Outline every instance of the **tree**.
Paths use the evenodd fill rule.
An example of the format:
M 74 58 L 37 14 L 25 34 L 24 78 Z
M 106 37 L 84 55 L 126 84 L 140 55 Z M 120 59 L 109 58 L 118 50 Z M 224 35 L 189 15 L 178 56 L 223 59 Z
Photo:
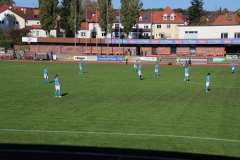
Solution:
M 197 24 L 198 25 L 210 25 L 210 23 L 205 16 L 202 16 Z
M 133 25 L 137 24 L 136 23 L 136 21 L 139 16 L 139 10 L 142 8 L 143 4 L 141 1 L 142 0 L 121 0 L 121 24 L 123 25 L 124 29 L 124 31 L 127 35 L 127 37 L 132 30 Z
M 222 8 L 221 6 L 217 12 L 218 15 L 221 15 L 222 13 Z
M 240 16 L 240 8 L 238 9 L 236 14 L 239 16 Z
M 68 22 L 70 29 L 71 32 L 74 33 L 75 33 L 75 26 L 76 28 L 76 33 L 80 28 L 81 30 L 81 23 L 83 20 L 84 19 L 82 7 L 82 0 L 72 0 L 70 8 L 70 16 Z M 76 27 L 75 25 L 76 23 Z
M 196 25 L 199 21 L 201 17 L 202 17 L 204 12 L 203 8 L 203 4 L 204 4 L 203 0 L 192 0 L 191 2 L 191 6 L 188 8 L 189 22 L 190 25 Z
M 88 8 L 88 10 L 94 10 L 92 11 L 96 10 L 97 6 L 98 8 L 98 3 L 94 1 L 88 0 L 83 0 L 82 7 L 84 8 Z
M 11 0 L 0 0 L 0 6 L 6 5 L 11 6 L 15 5 L 15 1 Z
M 60 18 L 59 22 L 60 28 L 64 30 L 63 35 L 63 37 L 67 37 L 72 36 L 70 27 L 68 23 L 68 22 L 70 15 L 71 11 L 70 13 L 71 0 L 62 0 L 60 8 L 61 6 L 61 9 L 59 11 Z
M 112 0 L 98 0 L 99 8 L 100 15 L 99 16 L 99 25 L 102 31 L 106 33 L 112 33 L 113 17 L 113 12 L 114 8 L 113 10 Z
M 42 29 L 46 31 L 48 36 L 50 35 L 50 31 L 53 29 L 56 24 L 57 18 L 57 10 L 58 0 L 38 0 L 39 2 L 39 17 L 42 28 Z

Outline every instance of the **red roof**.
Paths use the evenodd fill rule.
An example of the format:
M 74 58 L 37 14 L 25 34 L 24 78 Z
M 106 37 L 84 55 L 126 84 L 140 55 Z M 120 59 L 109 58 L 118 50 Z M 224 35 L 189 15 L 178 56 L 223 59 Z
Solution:
M 96 14 L 96 10 L 93 14 L 94 14 L 94 17 L 93 15 L 89 21 L 91 23 L 96 23 L 97 20 L 97 24 L 98 23 L 100 12 L 98 10 Z
M 82 22 L 81 25 L 81 30 L 89 30 L 89 27 L 88 22 Z
M 224 15 L 219 15 L 216 19 L 212 24 L 213 25 L 235 25 L 240 23 L 240 17 L 235 14 L 227 14 L 227 13 Z
M 170 24 L 183 24 L 184 22 L 177 13 L 174 12 L 170 7 L 166 7 L 163 11 L 160 12 L 160 11 L 153 12 L 153 23 L 157 23 Z M 173 14 L 174 14 L 174 20 L 170 20 L 170 15 Z M 167 14 L 167 20 L 164 20 L 164 14 Z

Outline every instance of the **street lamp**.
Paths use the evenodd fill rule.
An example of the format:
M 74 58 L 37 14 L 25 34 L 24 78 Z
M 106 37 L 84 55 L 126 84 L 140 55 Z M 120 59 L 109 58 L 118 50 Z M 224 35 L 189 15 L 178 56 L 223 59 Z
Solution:
M 98 7 L 96 7 L 96 27 L 95 25 L 96 31 L 96 55 L 98 55 L 98 51 L 97 40 L 98 40 L 97 37 L 97 29 L 98 17 L 97 13 Z
M 108 28 L 109 28 L 108 23 L 108 0 L 106 0 L 107 4 L 107 32 L 106 36 L 107 34 L 107 40 L 108 38 L 108 31 L 109 33 Z M 109 43 L 108 39 L 107 42 L 107 54 L 108 56 Z
M 75 37 L 74 39 L 75 41 L 75 49 L 74 47 L 75 54 L 76 56 L 76 6 L 75 9 L 75 25 L 74 23 L 75 31 L 74 30 L 75 34 L 74 33 Z
M 151 40 L 152 38 L 152 25 L 153 27 L 152 22 L 152 9 L 151 12 Z
M 120 38 L 121 40 L 120 35 L 120 26 L 121 28 L 120 21 L 120 7 L 119 9 L 119 55 L 120 53 Z
M 86 54 L 87 52 L 87 28 L 86 31 L 86 36 L 85 34 L 86 38 Z M 87 25 L 87 6 L 86 9 L 86 18 L 85 16 L 86 22 L 86 27 Z

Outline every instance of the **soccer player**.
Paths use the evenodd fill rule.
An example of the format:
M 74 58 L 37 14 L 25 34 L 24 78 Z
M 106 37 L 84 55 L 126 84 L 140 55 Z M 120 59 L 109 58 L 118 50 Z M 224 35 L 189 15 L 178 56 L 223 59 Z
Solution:
M 142 65 L 140 64 L 138 68 L 138 79 L 139 81 L 142 80 Z
M 232 67 L 232 72 L 233 74 L 235 70 L 235 66 L 233 62 Z
M 48 76 L 48 69 L 49 68 L 45 67 L 44 72 L 44 81 L 47 85 L 49 83 Z
M 184 81 L 189 81 L 189 70 L 188 65 L 186 65 L 185 72 L 185 76 Z
M 154 72 L 154 76 L 160 76 L 158 74 L 159 66 L 157 61 L 156 63 Z
M 128 56 L 127 55 L 125 56 L 126 66 L 128 63 Z
M 209 92 L 210 78 L 210 73 L 208 73 L 206 77 L 206 92 Z
M 133 71 L 136 72 L 137 70 L 138 65 L 138 61 L 136 59 L 136 63 L 135 61 Z
M 55 79 L 55 97 L 61 97 L 60 86 L 59 76 L 56 74 Z
M 82 65 L 82 59 L 80 59 L 79 66 L 79 74 L 83 74 L 82 67 L 83 63 Z

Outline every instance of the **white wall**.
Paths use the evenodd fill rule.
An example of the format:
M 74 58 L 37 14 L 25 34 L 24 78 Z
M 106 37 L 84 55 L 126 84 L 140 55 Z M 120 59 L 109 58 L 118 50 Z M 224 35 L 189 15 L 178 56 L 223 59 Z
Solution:
M 182 26 L 178 27 L 179 29 L 179 39 L 217 39 L 221 38 L 221 33 L 228 33 L 228 38 L 234 38 L 234 34 L 237 32 L 240 32 L 240 25 L 230 25 L 228 26 Z M 198 33 L 194 33 L 188 34 L 184 32 L 190 32 L 188 31 L 193 31 Z
M 46 31 L 45 31 L 41 29 L 34 29 L 30 30 L 31 32 L 31 37 L 47 37 Z M 50 35 L 54 36 L 55 38 L 57 34 L 57 31 L 55 30 L 51 30 L 50 33 Z

